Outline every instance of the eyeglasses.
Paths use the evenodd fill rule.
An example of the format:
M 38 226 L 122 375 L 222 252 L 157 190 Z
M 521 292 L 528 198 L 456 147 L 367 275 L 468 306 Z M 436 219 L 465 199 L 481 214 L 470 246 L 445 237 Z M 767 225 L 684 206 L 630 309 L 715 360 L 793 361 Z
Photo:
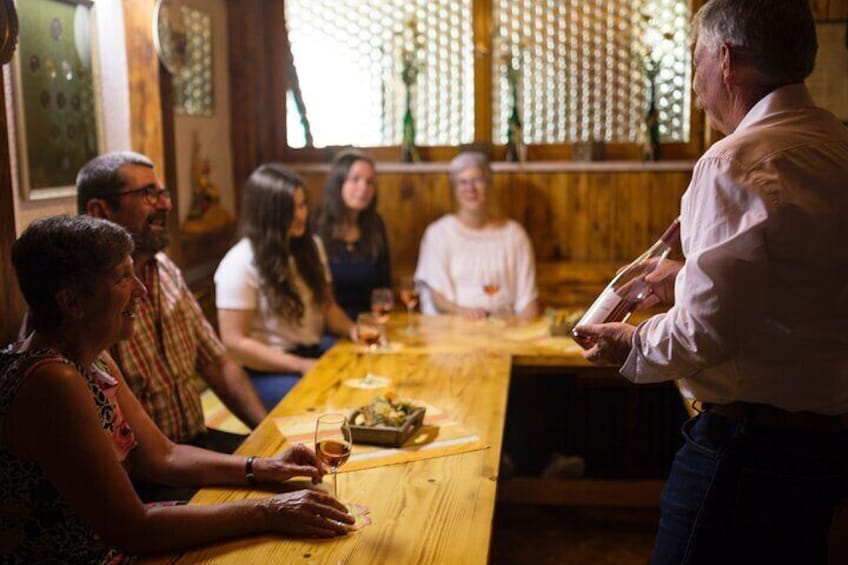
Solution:
M 151 205 L 157 205 L 159 202 L 162 197 L 170 201 L 171 195 L 169 190 L 165 188 L 158 188 L 152 185 L 148 185 L 131 191 L 117 192 L 105 195 L 99 195 L 94 197 L 105 198 L 112 196 L 120 197 L 120 196 L 136 194 L 142 193 L 147 203 Z

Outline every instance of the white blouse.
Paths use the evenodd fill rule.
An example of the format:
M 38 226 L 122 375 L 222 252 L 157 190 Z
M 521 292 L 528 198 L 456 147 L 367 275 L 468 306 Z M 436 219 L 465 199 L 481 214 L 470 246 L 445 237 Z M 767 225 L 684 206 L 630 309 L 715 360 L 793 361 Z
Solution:
M 449 213 L 427 227 L 422 239 L 415 278 L 424 283 L 422 290 L 422 314 L 439 314 L 427 289 L 436 290 L 449 300 L 463 307 L 477 307 L 492 311 L 508 311 L 512 313 L 520 313 L 537 298 L 534 255 L 531 243 L 524 229 L 516 221 L 508 220 L 499 228 L 478 230 L 464 227 L 455 215 Z M 483 290 L 486 284 L 497 284 L 497 292 L 490 296 Z

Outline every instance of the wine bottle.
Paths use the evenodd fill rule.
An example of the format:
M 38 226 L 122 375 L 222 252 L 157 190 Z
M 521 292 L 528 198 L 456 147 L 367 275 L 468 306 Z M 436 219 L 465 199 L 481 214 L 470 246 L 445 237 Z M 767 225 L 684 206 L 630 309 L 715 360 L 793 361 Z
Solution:
M 654 271 L 667 256 L 679 240 L 680 223 L 679 219 L 675 219 L 659 240 L 646 251 L 623 269 L 619 271 L 575 326 L 625 321 L 640 302 L 644 300 L 651 292 L 650 285 L 644 280 L 645 276 Z M 582 348 L 588 349 L 593 345 L 592 341 L 572 329 L 571 335 Z

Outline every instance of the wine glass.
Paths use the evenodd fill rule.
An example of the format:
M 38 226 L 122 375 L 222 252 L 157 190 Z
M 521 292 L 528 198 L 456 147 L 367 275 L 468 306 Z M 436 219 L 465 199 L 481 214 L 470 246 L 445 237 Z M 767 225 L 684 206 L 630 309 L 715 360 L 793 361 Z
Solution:
M 377 348 L 381 340 L 381 327 L 377 318 L 374 314 L 368 313 L 361 313 L 357 316 L 356 327 L 358 341 L 368 349 L 369 353 L 369 367 L 364 378 L 369 379 L 372 374 L 371 365 L 373 362 L 371 355 Z
M 373 315 L 377 318 L 378 322 L 383 329 L 383 338 L 386 338 L 385 328 L 389 320 L 390 314 L 394 305 L 393 294 L 391 288 L 374 288 L 371 293 L 371 310 Z M 381 343 L 384 347 L 389 343 Z
M 314 440 L 315 444 L 315 452 L 321 461 L 330 466 L 333 476 L 333 495 L 338 501 L 337 474 L 337 469 L 347 461 L 351 453 L 352 445 L 352 438 L 348 420 L 344 414 L 338 413 L 329 413 L 320 416 L 316 423 Z
M 482 287 L 483 292 L 486 294 L 488 303 L 488 315 L 492 318 L 494 315 L 494 311 L 493 300 L 495 295 L 499 292 L 501 286 L 497 277 L 493 276 L 487 276 L 484 280 Z
M 407 310 L 407 333 L 413 333 L 415 329 L 412 322 L 412 312 L 418 304 L 420 293 L 419 282 L 412 277 L 403 277 L 400 283 L 400 298 Z

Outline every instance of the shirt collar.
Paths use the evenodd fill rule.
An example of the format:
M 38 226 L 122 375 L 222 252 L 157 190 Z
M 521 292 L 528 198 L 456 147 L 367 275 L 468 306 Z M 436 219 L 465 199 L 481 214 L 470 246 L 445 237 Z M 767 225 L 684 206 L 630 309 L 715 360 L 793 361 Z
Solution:
M 758 101 L 748 112 L 738 125 L 734 133 L 743 131 L 765 117 L 781 111 L 792 110 L 802 107 L 816 107 L 804 83 L 794 83 L 777 88 Z

